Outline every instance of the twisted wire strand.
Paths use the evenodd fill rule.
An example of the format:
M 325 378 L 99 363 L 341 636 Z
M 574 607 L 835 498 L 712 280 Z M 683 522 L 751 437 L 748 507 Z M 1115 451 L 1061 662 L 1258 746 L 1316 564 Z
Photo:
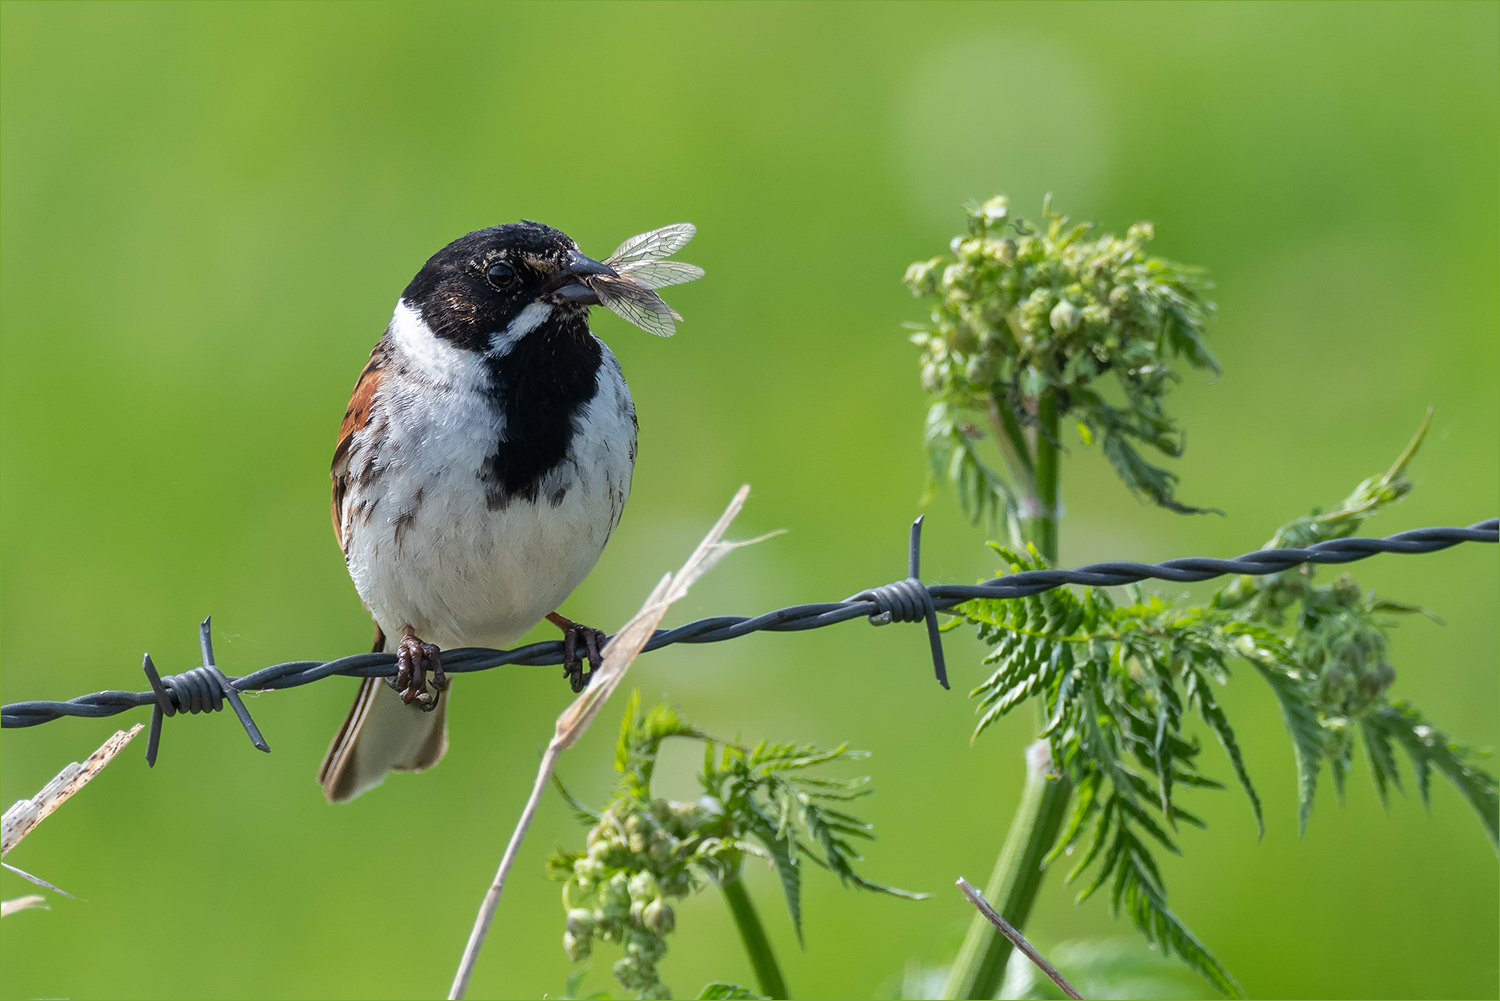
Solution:
M 913 526 L 910 573 L 906 580 L 863 591 L 843 601 L 795 605 L 754 616 L 713 616 L 655 633 L 644 648 L 649 651 L 678 643 L 702 644 L 729 640 L 760 631 L 789 632 L 820 628 L 864 616 L 874 623 L 927 620 L 939 681 L 946 686 L 933 611 L 945 611 L 974 598 L 1005 599 L 1031 595 L 1065 585 L 1116 586 L 1154 579 L 1186 584 L 1232 574 L 1265 576 L 1306 564 L 1340 565 L 1383 553 L 1415 554 L 1436 552 L 1467 542 L 1500 542 L 1500 520 L 1492 518 L 1469 526 L 1420 528 L 1381 538 L 1350 537 L 1325 541 L 1307 547 L 1257 550 L 1232 559 L 1188 557 L 1151 564 L 1122 561 L 1100 562 L 1072 569 L 1045 569 L 1002 575 L 977 585 L 921 585 L 916 571 L 920 521 Z M 226 679 L 234 693 L 295 688 L 330 676 L 391 677 L 397 672 L 393 654 L 364 653 L 327 661 L 301 660 L 274 665 L 245 676 Z M 33 726 L 63 717 L 106 717 L 144 706 L 160 706 L 157 693 L 108 690 L 63 701 L 25 701 L 0 707 L 0 727 L 13 728 Z M 563 664 L 563 642 L 548 641 L 507 650 L 464 648 L 443 651 L 443 669 L 450 674 L 470 673 L 506 666 L 546 666 Z M 178 681 L 180 675 L 161 679 L 181 711 L 195 712 L 196 698 L 209 699 L 209 685 Z

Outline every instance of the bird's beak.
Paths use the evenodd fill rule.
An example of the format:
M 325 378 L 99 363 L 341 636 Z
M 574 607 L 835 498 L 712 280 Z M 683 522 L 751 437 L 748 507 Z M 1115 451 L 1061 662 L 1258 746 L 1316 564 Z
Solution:
M 586 306 L 600 305 L 598 293 L 586 283 L 589 277 L 603 275 L 618 277 L 617 272 L 608 266 L 573 251 L 567 265 L 556 274 L 544 289 L 544 294 L 554 294 L 565 301 Z

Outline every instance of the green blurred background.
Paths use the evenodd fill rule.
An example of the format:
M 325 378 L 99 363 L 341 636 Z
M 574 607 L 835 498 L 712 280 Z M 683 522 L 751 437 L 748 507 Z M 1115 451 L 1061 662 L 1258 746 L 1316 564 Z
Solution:
M 684 219 L 701 229 L 687 253 L 709 276 L 668 296 L 687 321 L 663 342 L 600 312 L 594 326 L 624 361 L 642 420 L 634 498 L 608 552 L 565 610 L 601 627 L 617 625 L 682 557 L 742 481 L 754 489 L 736 534 L 788 533 L 732 556 L 668 620 L 836 598 L 904 574 L 905 533 L 923 488 L 923 398 L 901 323 L 924 316 L 899 283 L 906 263 L 945 251 L 966 199 L 1003 191 L 1032 216 L 1049 188 L 1061 209 L 1116 229 L 1153 219 L 1160 253 L 1210 268 L 1222 312 L 1212 331 L 1224 378 L 1189 377 L 1173 399 L 1189 437 L 1180 496 L 1228 513 L 1187 519 L 1137 504 L 1093 452 L 1075 448 L 1064 469 L 1063 561 L 1236 554 L 1390 463 L 1432 402 L 1438 409 L 1413 496 L 1369 530 L 1470 523 L 1497 512 L 1497 4 L 1239 6 L 34 5 L 0 7 L 0 420 L 0 661 L 5 702 L 142 686 L 143 649 L 167 672 L 196 664 L 196 622 L 211 612 L 228 672 L 363 650 L 370 630 L 329 532 L 326 469 L 349 389 L 405 283 L 428 255 L 466 230 L 523 217 L 548 221 L 600 256 L 629 234 Z M 276 753 L 256 754 L 230 717 L 170 721 L 154 773 L 136 744 L 8 860 L 89 899 L 7 919 L 1 941 L 4 997 L 404 997 L 442 994 L 567 689 L 554 670 L 507 669 L 459 682 L 445 763 L 336 809 L 322 801 L 313 773 L 356 688 L 340 679 L 250 703 Z M 1019 792 L 1027 713 L 968 746 L 979 647 L 956 633 L 946 641 L 955 692 L 933 685 L 921 630 L 854 625 L 645 655 L 633 681 L 712 730 L 748 739 L 844 741 L 873 752 L 871 878 L 936 893 L 923 903 L 853 895 L 817 871 L 807 877 L 807 952 L 798 951 L 770 874 L 754 871 L 752 887 L 798 997 L 892 996 L 905 970 L 949 961 L 970 915 L 953 878 L 985 879 Z M 1325 777 L 1308 835 L 1296 837 L 1292 756 L 1269 691 L 1244 668 L 1224 697 L 1268 807 L 1263 841 L 1239 792 L 1196 794 L 1191 805 L 1210 822 L 1166 869 L 1173 905 L 1256 997 L 1496 997 L 1497 868 L 1479 823 L 1446 784 L 1383 813 L 1360 767 L 1342 809 Z M 1394 638 L 1397 689 L 1464 741 L 1494 746 L 1497 734 L 1497 554 L 1475 545 L 1429 557 L 1380 557 L 1356 567 L 1361 582 L 1444 617 L 1405 623 Z M 542 879 L 543 854 L 583 835 L 555 796 L 544 803 L 480 960 L 471 997 L 557 996 L 567 979 L 558 886 Z M 706 893 L 682 907 L 664 974 L 682 997 L 710 979 L 751 980 L 722 901 Z M 24 797 L 141 712 L 4 733 L 3 801 Z M 996 569 L 948 495 L 928 505 L 927 579 L 966 582 Z M 1135 933 L 1050 879 L 1031 928 L 1041 943 Z M 560 769 L 584 799 L 607 796 L 617 705 Z M 690 793 L 688 752 L 664 771 L 663 792 Z M 587 988 L 613 987 L 602 948 Z M 29 887 L 5 873 L 6 898 Z

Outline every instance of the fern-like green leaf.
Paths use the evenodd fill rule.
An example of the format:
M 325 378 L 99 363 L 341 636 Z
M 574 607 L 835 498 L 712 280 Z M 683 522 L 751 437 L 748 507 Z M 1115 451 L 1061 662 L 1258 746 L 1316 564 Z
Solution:
M 1389 809 L 1388 787 L 1394 786 L 1398 791 L 1402 791 L 1401 781 L 1392 747 L 1392 734 L 1375 718 L 1366 718 L 1361 721 L 1361 731 L 1372 777 L 1383 807 Z
M 1077 797 L 1065 829 L 1047 856 L 1047 863 L 1083 848 L 1067 879 L 1083 882 L 1080 901 L 1110 886 L 1111 907 L 1133 909 L 1144 934 L 1173 948 L 1224 991 L 1238 990 L 1219 964 L 1170 911 L 1153 850 L 1179 851 L 1173 832 L 1182 824 L 1202 826 L 1202 819 L 1179 802 L 1186 789 L 1223 786 L 1201 771 L 1199 743 L 1183 733 L 1183 714 L 1196 711 L 1223 748 L 1263 835 L 1264 809 L 1233 728 L 1213 689 L 1229 680 L 1229 662 L 1247 660 L 1268 683 L 1280 707 L 1296 760 L 1299 833 L 1306 830 L 1325 760 L 1341 803 L 1357 734 L 1363 736 L 1377 793 L 1385 803 L 1391 786 L 1401 789 L 1394 748 L 1405 751 L 1425 803 L 1433 771 L 1448 777 L 1479 815 L 1493 845 L 1500 825 L 1496 779 L 1475 764 L 1473 750 L 1452 742 L 1409 706 L 1387 700 L 1396 672 L 1387 661 L 1387 617 L 1418 609 L 1364 592 L 1346 573 L 1326 585 L 1304 570 L 1233 581 L 1204 607 L 1188 607 L 1132 587 L 1130 604 L 1117 606 L 1104 589 L 1056 590 L 1020 599 L 975 601 L 956 608 L 989 647 L 990 675 L 971 692 L 978 703 L 975 738 L 1028 701 L 1038 699 L 1053 766 L 1072 779 Z M 1410 490 L 1407 467 L 1422 431 L 1387 473 L 1364 482 L 1336 510 L 1293 522 L 1277 533 L 1275 545 L 1302 544 L 1349 534 L 1361 520 Z M 1170 425 L 1155 423 L 1148 406 L 1132 410 L 1133 439 L 1170 452 L 1175 446 Z M 1014 573 L 1046 566 L 1033 550 L 1024 553 L 992 544 Z M 1298 629 L 1288 635 L 1273 628 L 1291 620 Z
M 1399 702 L 1385 707 L 1367 721 L 1395 740 L 1406 753 L 1414 769 L 1424 803 L 1429 801 L 1429 773 L 1434 769 L 1448 779 L 1477 813 L 1494 847 L 1500 847 L 1500 799 L 1497 795 L 1497 779 L 1471 764 L 1476 755 L 1473 749 L 1450 740 L 1426 720 L 1421 713 L 1407 703 Z
M 1209 980 L 1218 989 L 1229 998 L 1244 998 L 1243 989 L 1206 947 L 1182 922 L 1139 872 L 1127 877 L 1123 903 L 1133 923 L 1149 941 L 1166 952 L 1175 951 L 1187 965 Z
M 549 875 L 564 882 L 563 903 L 569 914 L 564 946 L 575 961 L 589 956 L 595 939 L 626 943 L 628 956 L 613 968 L 621 984 L 645 997 L 671 997 L 656 968 L 676 921 L 671 903 L 714 881 L 722 886 L 740 877 L 745 856 L 765 858 L 778 873 L 795 934 L 803 941 L 802 862 L 833 871 L 844 884 L 910 898 L 923 896 L 867 880 L 853 869 L 862 859 L 852 845 L 874 839 L 870 826 L 846 810 L 847 804 L 869 794 L 867 777 L 847 778 L 809 773 L 824 766 L 867 756 L 844 745 L 826 749 L 810 745 L 762 743 L 751 749 L 713 738 L 663 704 L 642 712 L 638 691 L 628 698 L 614 763 L 621 776 L 615 797 L 602 812 L 581 805 L 558 781 L 559 790 L 585 823 L 592 823 L 585 852 L 555 851 L 548 861 Z M 671 738 L 698 740 L 704 744 L 700 800 L 680 803 L 653 797 L 651 784 L 662 743 Z M 752 997 L 734 986 L 712 985 L 712 997 Z
M 553 784 L 568 805 L 574 810 L 576 818 L 582 823 L 591 825 L 598 822 L 602 815 L 601 811 L 596 810 L 583 803 L 571 794 L 560 778 L 554 772 L 553 779 Z
M 748 828 L 760 843 L 773 866 L 781 884 L 789 915 L 799 946 L 805 947 L 801 903 L 801 873 L 795 842 L 791 836 L 782 834 L 777 826 L 763 816 L 746 817 L 750 821 Z
M 1188 672 L 1188 686 L 1189 696 L 1197 705 L 1201 716 L 1213 732 L 1229 758 L 1237 779 L 1248 797 L 1260 836 L 1264 837 L 1265 829 L 1262 805 L 1248 772 L 1238 742 L 1225 714 L 1213 696 L 1209 681 L 1195 670 Z
M 981 459 L 970 436 L 972 432 L 949 403 L 939 402 L 930 407 L 925 435 L 925 442 L 933 482 L 949 485 L 955 492 L 961 509 L 973 524 L 995 531 L 1004 531 L 1016 521 L 1018 501 L 1014 490 L 1003 476 Z
M 1281 710 L 1284 724 L 1292 740 L 1297 772 L 1299 835 L 1304 833 L 1309 820 L 1324 752 L 1324 732 L 1304 683 L 1283 641 L 1278 635 L 1263 627 L 1245 624 L 1236 624 L 1226 629 L 1226 633 L 1239 639 L 1238 650 L 1260 673 L 1272 689 Z

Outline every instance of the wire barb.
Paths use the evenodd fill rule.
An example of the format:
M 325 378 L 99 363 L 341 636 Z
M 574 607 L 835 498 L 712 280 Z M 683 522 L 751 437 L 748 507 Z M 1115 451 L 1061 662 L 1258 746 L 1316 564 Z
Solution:
M 912 623 L 926 620 L 936 679 L 946 691 L 949 687 L 935 606 L 930 591 L 920 580 L 920 556 L 921 532 L 925 515 L 916 518 L 911 527 L 909 550 L 909 574 L 907 579 L 857 593 L 845 601 L 872 601 L 879 610 L 868 616 L 868 621 L 876 626 L 894 622 Z
M 250 715 L 232 681 L 216 666 L 212 648 L 210 616 L 201 623 L 199 636 L 203 665 L 177 675 L 161 678 L 148 652 L 143 656 L 143 668 L 152 689 L 153 710 L 146 757 L 149 767 L 154 767 L 158 753 L 163 718 L 182 712 L 193 714 L 221 711 L 226 697 L 255 747 L 268 754 L 271 750 Z
M 947 685 L 935 614 L 974 599 L 1004 599 L 1031 595 L 1065 585 L 1116 586 L 1152 579 L 1191 583 L 1229 574 L 1267 576 L 1305 564 L 1343 564 L 1381 553 L 1417 554 L 1441 551 L 1466 542 L 1500 542 L 1500 519 L 1488 519 L 1465 528 L 1449 527 L 1420 528 L 1382 538 L 1353 537 L 1329 540 L 1301 549 L 1260 549 L 1231 560 L 1193 557 L 1152 564 L 1119 561 L 1092 564 L 1070 570 L 1045 569 L 1002 575 L 977 585 L 922 585 L 918 578 L 921 518 L 912 527 L 908 579 L 858 593 L 845 601 L 795 605 L 753 617 L 711 616 L 668 630 L 657 630 L 643 648 L 648 651 L 677 643 L 709 643 L 734 639 L 757 631 L 790 632 L 818 628 L 864 616 L 873 622 L 926 620 L 938 680 Z M 160 679 L 148 656 L 143 665 L 153 690 L 148 692 L 101 691 L 66 701 L 27 701 L 0 707 L 0 726 L 11 728 L 34 726 L 66 716 L 93 718 L 115 715 L 141 706 L 155 706 L 147 759 L 154 761 L 162 716 L 220 709 L 219 694 L 228 699 L 257 748 L 269 750 L 239 697 L 241 691 L 290 689 L 332 676 L 389 677 L 397 673 L 394 654 L 363 653 L 329 661 L 294 661 L 268 667 L 247 676 L 229 679 L 214 665 L 206 619 L 199 634 L 206 664 L 182 675 Z M 563 663 L 564 643 L 554 640 L 503 651 L 475 648 L 444 650 L 444 667 L 447 674 L 476 672 L 505 665 L 551 666 Z

